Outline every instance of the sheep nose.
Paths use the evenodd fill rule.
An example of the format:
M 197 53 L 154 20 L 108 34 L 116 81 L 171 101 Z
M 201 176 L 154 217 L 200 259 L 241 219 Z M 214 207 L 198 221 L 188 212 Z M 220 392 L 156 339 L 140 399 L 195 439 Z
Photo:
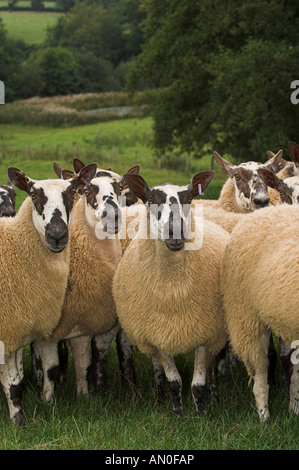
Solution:
M 66 246 L 68 242 L 68 227 L 66 223 L 56 214 L 51 220 L 49 224 L 47 224 L 45 233 L 45 237 L 47 245 L 50 250 L 54 252 L 59 252 L 63 250 Z
M 269 206 L 270 201 L 270 197 L 269 196 L 266 196 L 262 197 L 257 197 L 253 198 L 253 202 L 256 209 L 263 208 Z
M 15 209 L 11 208 L 5 208 L 1 211 L 0 212 L 0 217 L 13 217 L 17 214 L 16 213 Z

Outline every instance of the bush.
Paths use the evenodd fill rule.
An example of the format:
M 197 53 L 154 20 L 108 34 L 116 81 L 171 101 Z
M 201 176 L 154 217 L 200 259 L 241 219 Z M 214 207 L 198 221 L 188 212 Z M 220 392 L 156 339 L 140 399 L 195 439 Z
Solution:
M 31 54 L 28 60 L 23 67 L 22 76 L 20 86 L 22 90 L 23 97 L 34 96 L 47 96 L 62 95 L 79 92 L 82 81 L 78 65 L 71 52 L 61 47 L 54 48 L 51 47 L 39 50 Z

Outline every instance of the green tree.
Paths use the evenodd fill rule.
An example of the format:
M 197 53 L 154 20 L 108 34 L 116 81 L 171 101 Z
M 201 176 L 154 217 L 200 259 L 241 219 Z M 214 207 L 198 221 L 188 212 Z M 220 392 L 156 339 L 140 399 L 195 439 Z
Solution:
M 26 47 L 23 41 L 16 41 L 9 39 L 1 18 L 0 19 L 0 80 L 4 82 L 5 86 L 5 99 L 7 103 L 19 97 L 19 90 L 18 86 L 21 70 L 21 65 L 26 56 Z
M 21 86 L 23 90 L 23 94 L 28 96 L 33 95 L 47 96 L 62 95 L 72 93 L 80 92 L 81 78 L 78 65 L 70 51 L 58 46 L 57 48 L 51 48 L 41 49 L 31 54 L 28 60 L 23 67 L 23 74 L 21 82 Z
M 132 91 L 140 79 L 145 80 L 148 86 L 155 90 L 152 97 L 152 114 L 154 118 L 154 143 L 158 152 L 162 153 L 178 145 L 183 150 L 197 153 L 202 146 L 208 142 L 221 151 L 233 151 L 238 158 L 262 158 L 267 149 L 275 146 L 279 136 L 280 146 L 287 146 L 287 140 L 295 136 L 289 121 L 297 118 L 298 109 L 290 104 L 290 80 L 299 77 L 297 50 L 299 35 L 299 6 L 288 0 L 262 0 L 258 2 L 251 0 L 200 0 L 142 0 L 142 8 L 147 12 L 143 27 L 145 40 L 142 52 L 135 63 L 130 74 L 128 85 Z

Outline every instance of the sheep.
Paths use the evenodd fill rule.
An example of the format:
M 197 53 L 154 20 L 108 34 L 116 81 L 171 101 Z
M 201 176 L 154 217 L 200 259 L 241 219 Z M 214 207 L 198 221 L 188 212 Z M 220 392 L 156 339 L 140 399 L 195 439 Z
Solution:
M 287 204 L 299 204 L 299 175 L 283 178 L 278 177 L 280 173 L 276 175 L 269 170 L 264 169 L 260 169 L 259 173 L 265 184 L 269 185 L 269 191 L 272 190 L 273 194 L 271 199 L 276 201 L 275 205 L 284 203 Z M 282 380 L 285 385 L 289 386 L 292 370 L 292 365 L 290 361 L 290 357 L 292 353 L 292 349 L 287 347 L 281 337 L 279 339 L 279 350 L 281 369 Z M 293 150 L 293 158 L 296 159 L 296 156 Z M 294 165 L 293 165 L 294 169 L 298 168 Z M 299 156 L 299 147 L 298 149 L 298 158 Z M 283 174 L 287 175 L 290 173 L 285 173 Z M 292 148 L 291 143 L 290 144 L 290 148 Z
M 299 175 L 299 145 L 294 142 L 289 142 L 288 145 L 292 160 L 294 161 L 290 162 L 285 162 L 285 164 L 283 168 L 279 171 L 278 175 L 281 179 L 285 179 L 290 177 L 297 176 Z M 267 154 L 269 158 L 273 158 L 274 154 L 272 151 L 268 151 Z
M 76 374 L 77 388 L 77 393 L 88 397 L 88 388 L 87 375 L 90 363 L 89 354 L 89 338 L 93 335 L 92 348 L 95 357 L 92 363 L 92 373 L 95 386 L 100 391 L 105 385 L 104 366 L 108 349 L 112 340 L 120 330 L 114 300 L 112 294 L 112 281 L 115 270 L 121 258 L 121 248 L 120 243 L 115 234 L 119 231 L 121 222 L 121 214 L 119 204 L 119 197 L 122 191 L 127 189 L 124 180 L 117 174 L 109 170 L 97 169 L 95 176 L 90 183 L 81 189 L 79 193 L 83 196 L 75 205 L 73 217 L 73 222 L 70 232 L 70 269 L 67 289 L 62 309 L 59 323 L 46 343 L 44 348 L 52 351 L 58 365 L 57 352 L 57 343 L 62 340 L 69 339 L 71 346 Z M 45 391 L 45 397 L 48 402 L 53 401 L 55 384 L 53 379 Z M 131 360 L 130 354 L 125 360 L 125 369 L 129 380 L 133 373 L 130 368 Z M 137 165 L 127 171 L 134 173 L 139 172 L 140 167 Z M 62 170 L 56 163 L 53 167 L 60 177 Z M 77 159 L 74 163 L 74 170 L 78 169 L 79 163 Z M 67 176 L 74 176 L 71 171 Z
M 272 153 L 264 164 L 251 161 L 241 164 L 237 166 L 226 160 L 214 151 L 214 158 L 221 171 L 229 176 L 221 191 L 219 199 L 214 201 L 210 200 L 197 200 L 193 202 L 196 204 L 203 204 L 204 208 L 204 217 L 220 225 L 230 232 L 242 216 L 251 212 L 268 206 L 271 202 L 267 187 L 259 175 L 258 169 L 263 168 L 271 168 L 275 170 L 279 168 L 283 168 L 287 163 L 282 157 L 284 152 L 280 149 L 276 154 Z M 273 343 L 271 341 L 271 367 L 273 379 L 274 380 L 276 365 L 276 354 Z M 225 357 L 224 351 L 221 353 L 222 358 L 219 362 L 218 368 L 222 375 L 226 374 Z
M 253 391 L 260 421 L 265 421 L 269 420 L 267 373 L 268 359 L 267 355 L 269 336 L 272 330 L 290 346 L 293 340 L 299 340 L 299 325 L 298 268 L 299 252 L 296 233 L 299 228 L 299 205 L 283 205 L 268 208 L 251 214 L 235 227 L 224 253 L 221 275 L 221 290 L 223 295 L 227 326 L 232 347 L 235 352 L 245 364 L 250 380 L 254 379 Z M 293 373 L 290 386 L 290 393 L 289 412 L 299 414 L 299 403 L 298 364 Z
M 199 193 L 199 184 L 203 191 L 212 179 L 214 172 L 208 171 L 195 175 L 187 186 L 162 185 L 150 189 L 144 179 L 139 175 L 125 175 L 124 177 L 129 187 L 145 205 L 146 216 L 139 222 L 141 234 L 133 239 L 126 250 L 116 270 L 113 282 L 113 292 L 120 324 L 131 341 L 143 353 L 149 356 L 163 367 L 171 391 L 174 414 L 183 415 L 181 394 L 182 382 L 174 361 L 175 355 L 195 350 L 195 359 L 194 372 L 191 389 L 198 417 L 204 412 L 205 405 L 204 392 L 206 381 L 206 372 L 211 364 L 213 358 L 223 347 L 227 340 L 222 303 L 219 288 L 219 277 L 222 254 L 229 239 L 229 234 L 211 221 L 205 221 L 203 228 L 198 226 L 201 220 L 194 208 L 190 213 L 191 201 Z M 149 227 L 150 237 L 144 237 Z M 203 235 L 203 242 L 201 247 L 201 235 Z
M 0 217 L 14 217 L 16 213 L 15 206 L 15 202 L 16 194 L 12 184 L 11 184 L 10 180 L 8 180 L 6 185 L 0 185 Z
M 50 336 L 59 320 L 67 283 L 69 270 L 69 254 L 68 235 L 72 212 L 74 195 L 82 183 L 81 177 L 87 181 L 96 171 L 96 165 L 89 165 L 82 170 L 79 175 L 69 181 L 45 180 L 40 181 L 32 179 L 15 167 L 8 167 L 8 176 L 13 185 L 28 194 L 17 215 L 12 218 L 1 218 L 0 223 L 0 271 L 2 280 L 0 290 L 0 340 L 5 352 L 4 363 L 0 365 L 0 380 L 7 399 L 10 418 L 15 424 L 21 425 L 25 424 L 21 401 L 22 395 L 22 378 L 18 371 L 19 352 L 24 346 L 34 340 L 38 345 L 40 341 Z M 51 365 L 45 356 L 44 361 L 51 373 Z

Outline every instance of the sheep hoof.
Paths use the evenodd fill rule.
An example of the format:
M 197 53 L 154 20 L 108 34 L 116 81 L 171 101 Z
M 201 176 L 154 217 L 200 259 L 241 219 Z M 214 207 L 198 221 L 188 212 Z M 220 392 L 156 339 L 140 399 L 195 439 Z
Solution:
M 24 427 L 25 425 L 25 419 L 22 411 L 18 411 L 14 416 L 12 419 L 12 422 L 17 425 L 21 427 Z
M 174 408 L 173 411 L 174 415 L 179 418 L 183 418 L 184 417 L 183 413 L 183 409 L 181 408 Z

